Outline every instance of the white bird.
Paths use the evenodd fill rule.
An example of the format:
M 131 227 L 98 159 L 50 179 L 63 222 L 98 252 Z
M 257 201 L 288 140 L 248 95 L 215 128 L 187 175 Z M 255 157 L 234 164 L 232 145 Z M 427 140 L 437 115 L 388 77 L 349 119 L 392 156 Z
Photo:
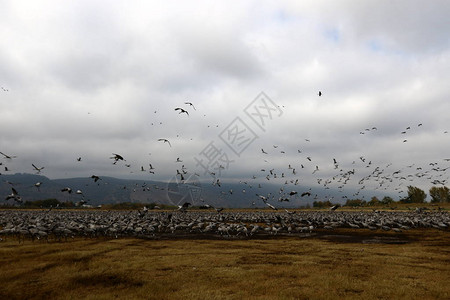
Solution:
M 274 210 L 277 210 L 277 208 L 269 203 L 267 202 L 265 202 L 267 206 Z
M 39 191 L 40 191 L 40 187 L 42 183 L 40 182 L 35 183 L 34 185 L 38 190 Z

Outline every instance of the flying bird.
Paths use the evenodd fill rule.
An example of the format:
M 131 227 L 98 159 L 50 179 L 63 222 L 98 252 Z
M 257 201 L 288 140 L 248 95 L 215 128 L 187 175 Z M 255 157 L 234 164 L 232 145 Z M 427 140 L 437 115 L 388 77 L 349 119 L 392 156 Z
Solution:
M 339 204 L 337 204 L 333 206 L 329 209 L 332 211 L 336 210 L 339 206 Z
M 13 199 L 18 202 L 20 203 L 22 202 L 21 197 L 20 197 L 18 192 L 17 191 L 17 190 L 12 187 L 11 190 L 12 188 L 12 192 L 11 194 L 7 196 L 5 200 Z
M 70 195 L 72 193 L 72 189 L 68 187 L 64 187 L 66 188 L 61 189 L 61 192 L 68 192 Z
M 191 203 L 187 202 L 186 202 L 182 205 L 178 205 L 178 210 L 181 211 L 186 211 L 186 210 L 190 205 L 191 207 Z
M 0 152 L 0 154 L 2 154 L 5 158 L 9 159 L 16 158 L 16 156 L 11 156 L 6 154 L 2 152 Z
M 38 175 L 42 169 L 43 171 L 44 167 L 41 167 L 39 168 L 33 164 L 32 165 L 37 172 Z
M 96 175 L 92 175 L 91 178 L 95 180 L 93 181 L 96 182 L 101 179 L 100 178 L 100 177 Z
M 192 104 L 194 103 L 189 102 L 185 102 L 185 104 L 189 105 L 195 110 L 196 110 L 194 105 Z
M 160 141 L 161 141 L 165 143 L 168 143 L 171 148 L 171 144 L 169 140 L 167 139 L 160 138 L 160 139 L 157 140 Z
M 269 207 L 274 210 L 277 210 L 277 208 L 269 203 L 267 202 L 264 203 Z
M 178 107 L 174 109 L 176 110 L 174 111 L 180 111 L 179 114 L 184 113 L 185 113 L 189 116 L 188 110 L 187 112 L 185 109 Z
M 113 153 L 113 156 L 109 158 L 111 159 L 114 159 L 114 163 L 112 164 L 116 164 L 119 160 L 125 161 L 124 159 L 121 155 Z
M 35 183 L 34 185 L 38 190 L 39 191 L 40 191 L 40 187 L 42 183 L 40 182 Z
M 322 97 L 322 92 L 320 90 L 318 93 L 319 98 L 321 95 Z

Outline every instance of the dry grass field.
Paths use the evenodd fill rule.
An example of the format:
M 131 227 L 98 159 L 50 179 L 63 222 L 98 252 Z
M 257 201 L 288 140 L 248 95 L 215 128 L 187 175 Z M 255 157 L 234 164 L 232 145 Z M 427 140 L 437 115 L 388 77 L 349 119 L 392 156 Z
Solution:
M 128 238 L 118 239 L 78 239 L 60 242 L 27 241 L 20 243 L 13 237 L 0 242 L 0 299 L 238 299 L 450 299 L 450 231 L 426 230 L 413 230 L 401 233 L 358 230 L 337 230 L 331 233 L 320 233 L 315 237 L 284 237 L 244 240 L 211 240 L 203 239 L 149 240 Z M 381 239 L 389 243 L 380 243 Z

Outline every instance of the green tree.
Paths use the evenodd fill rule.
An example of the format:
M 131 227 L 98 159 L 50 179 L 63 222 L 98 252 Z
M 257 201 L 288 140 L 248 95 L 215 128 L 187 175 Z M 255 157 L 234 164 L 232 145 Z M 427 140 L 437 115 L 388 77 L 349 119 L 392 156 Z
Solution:
M 369 206 L 375 206 L 380 204 L 380 200 L 375 196 L 373 197 L 372 197 L 370 201 L 368 203 Z
M 364 206 L 366 203 L 366 201 L 358 199 L 353 199 L 355 200 L 348 199 L 345 204 L 345 206 L 355 207 Z
M 426 198 L 426 194 L 424 191 L 417 187 L 412 186 L 408 186 L 408 197 L 404 199 L 402 199 L 402 202 L 407 203 L 424 203 Z
M 385 196 L 381 201 L 382 204 L 384 205 L 388 205 L 394 202 L 393 198 L 388 196 Z
M 433 186 L 435 187 L 430 188 L 429 193 L 432 199 L 431 200 L 432 203 L 449 203 L 450 201 L 450 189 L 444 186 L 445 187 L 437 187 Z

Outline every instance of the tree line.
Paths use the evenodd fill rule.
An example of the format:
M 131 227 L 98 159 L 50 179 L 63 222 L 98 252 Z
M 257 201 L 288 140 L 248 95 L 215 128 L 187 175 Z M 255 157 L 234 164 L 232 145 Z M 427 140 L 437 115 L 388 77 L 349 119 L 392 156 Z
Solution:
M 392 197 L 388 196 L 383 197 L 381 200 L 374 196 L 370 201 L 367 201 L 359 199 L 348 199 L 344 205 L 352 207 L 368 206 L 389 205 L 396 202 Z M 408 186 L 408 195 L 397 202 L 403 204 L 412 203 L 425 203 L 427 195 L 423 190 L 417 187 L 412 186 Z M 450 203 L 450 189 L 445 186 L 439 187 L 435 186 L 429 189 L 429 194 L 431 198 L 431 203 Z M 313 201 L 313 207 L 318 208 L 325 208 L 335 205 L 328 200 L 326 201 Z

